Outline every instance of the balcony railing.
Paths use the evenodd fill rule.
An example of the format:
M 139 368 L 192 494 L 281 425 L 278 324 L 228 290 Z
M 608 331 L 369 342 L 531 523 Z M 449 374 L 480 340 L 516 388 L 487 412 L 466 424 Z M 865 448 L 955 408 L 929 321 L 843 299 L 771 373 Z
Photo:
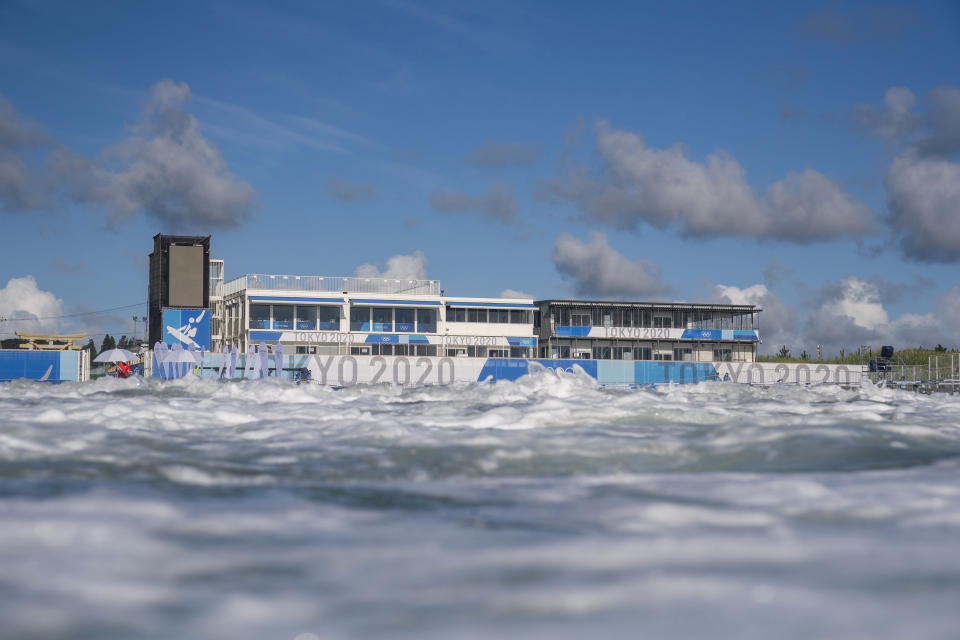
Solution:
M 248 274 L 227 282 L 223 286 L 223 295 L 227 296 L 245 289 L 349 293 L 385 294 L 440 295 L 440 282 L 435 280 L 396 279 L 380 278 L 338 277 Z

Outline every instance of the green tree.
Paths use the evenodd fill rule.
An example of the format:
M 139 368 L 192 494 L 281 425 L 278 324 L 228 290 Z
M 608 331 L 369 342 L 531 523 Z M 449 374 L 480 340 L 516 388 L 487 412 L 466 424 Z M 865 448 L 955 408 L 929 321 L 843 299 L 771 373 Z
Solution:
M 109 334 L 105 334 L 104 338 L 102 342 L 100 350 L 98 353 L 102 353 L 107 350 L 116 348 L 116 342 L 114 338 Z
M 787 345 L 782 345 L 782 346 L 778 353 L 777 352 L 777 356 L 782 358 L 786 358 L 790 357 L 790 350 L 785 346 Z
M 807 360 L 809 359 L 809 355 L 806 351 L 805 348 L 800 355 L 800 358 L 803 360 Z

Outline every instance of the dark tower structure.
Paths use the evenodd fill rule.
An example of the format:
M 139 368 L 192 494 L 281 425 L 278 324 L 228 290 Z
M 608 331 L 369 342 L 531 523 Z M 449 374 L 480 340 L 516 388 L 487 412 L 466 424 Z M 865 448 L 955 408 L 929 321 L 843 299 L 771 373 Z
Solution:
M 162 312 L 163 308 L 209 308 L 210 236 L 181 236 L 157 234 L 153 237 L 154 243 L 153 252 L 149 255 L 150 263 L 148 294 L 148 337 L 151 345 L 163 339 Z

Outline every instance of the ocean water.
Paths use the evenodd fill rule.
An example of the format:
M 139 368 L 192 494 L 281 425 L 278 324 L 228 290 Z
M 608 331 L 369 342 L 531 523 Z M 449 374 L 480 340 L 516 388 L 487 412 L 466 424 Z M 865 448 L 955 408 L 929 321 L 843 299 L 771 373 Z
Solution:
M 778 386 L 763 388 L 717 383 L 629 391 L 601 389 L 590 378 L 546 371 L 512 382 L 412 389 L 361 387 L 338 390 L 275 381 L 113 380 L 55 386 L 23 382 L 0 385 L 0 635 L 4 638 L 323 638 L 960 638 L 960 396 L 924 396 L 894 389 Z

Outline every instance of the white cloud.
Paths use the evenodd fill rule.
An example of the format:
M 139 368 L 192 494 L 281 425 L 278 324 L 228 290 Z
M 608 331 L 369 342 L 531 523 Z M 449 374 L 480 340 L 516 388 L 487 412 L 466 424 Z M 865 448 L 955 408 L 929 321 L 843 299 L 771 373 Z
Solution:
M 883 108 L 870 104 L 857 105 L 854 109 L 854 117 L 860 125 L 871 131 L 878 137 L 887 141 L 897 141 L 915 132 L 920 123 L 919 118 L 910 111 L 916 101 L 916 97 L 908 87 L 892 87 L 885 92 Z
M 760 348 L 760 353 L 775 353 L 783 345 L 797 345 L 802 341 L 798 333 L 797 310 L 786 304 L 763 284 L 756 284 L 745 288 L 726 285 L 714 285 L 712 300 L 717 302 L 742 305 L 754 305 L 763 310 L 760 314 L 760 333 L 763 343 Z
M 510 289 L 506 289 L 500 292 L 500 297 L 503 298 L 526 299 L 535 299 L 534 295 L 521 291 Z
M 124 222 L 140 211 L 176 230 L 237 226 L 249 216 L 254 204 L 254 192 L 248 185 L 229 172 L 218 150 L 200 134 L 198 121 L 181 106 L 191 98 L 188 85 L 165 79 L 152 87 L 133 136 L 91 158 L 51 141 L 19 121 L 10 104 L 0 97 L 0 199 L 5 209 L 22 211 L 53 207 L 61 198 L 76 203 L 97 205 L 106 209 L 112 223 Z M 50 146 L 44 167 L 30 166 L 15 148 L 29 146 Z
M 911 151 L 893 160 L 887 170 L 886 181 L 890 222 L 901 243 L 901 248 L 906 257 L 919 261 L 934 262 L 951 262 L 960 260 L 960 164 L 933 156 L 921 156 Z
M 385 270 L 381 272 L 377 266 L 370 263 L 366 263 L 357 267 L 353 273 L 357 277 L 401 279 L 413 279 L 424 280 L 428 278 L 426 269 L 427 259 L 422 251 L 417 250 L 408 255 L 400 254 L 390 257 L 387 261 Z
M 55 332 L 59 330 L 60 320 L 55 318 L 63 315 L 63 302 L 50 292 L 40 290 L 35 279 L 31 274 L 24 277 L 10 279 L 4 288 L 0 289 L 0 317 L 8 320 L 0 323 L 0 331 L 4 334 L 4 338 L 15 337 L 14 330 L 26 332 Z
M 489 193 L 475 196 L 463 193 L 440 191 L 435 192 L 431 197 L 430 204 L 434 210 L 446 213 L 479 213 L 506 224 L 513 222 L 516 212 L 516 205 L 512 190 L 509 185 L 503 182 L 497 182 L 491 188 Z
M 551 260 L 557 270 L 564 278 L 572 280 L 575 292 L 579 295 L 609 297 L 615 298 L 649 296 L 665 292 L 666 288 L 661 281 L 662 271 L 659 266 L 649 261 L 632 261 L 608 245 L 606 233 L 594 232 L 586 243 L 566 233 L 559 236 L 551 253 Z
M 515 142 L 502 142 L 487 140 L 466 159 L 470 165 L 483 168 L 504 168 L 514 166 L 530 166 L 536 162 L 540 152 L 539 146 Z
M 723 152 L 711 153 L 703 163 L 687 158 L 684 146 L 677 145 L 669 149 L 655 149 L 647 146 L 640 135 L 613 129 L 604 121 L 595 126 L 596 150 L 601 164 L 595 173 L 579 166 L 546 186 L 552 194 L 574 201 L 586 217 L 622 228 L 635 229 L 643 222 L 660 229 L 677 228 L 684 234 L 694 236 L 743 236 L 770 237 L 799 243 L 832 240 L 840 236 L 860 236 L 874 232 L 874 212 L 851 196 L 839 185 L 812 169 L 792 173 L 770 186 L 766 197 L 760 197 L 746 182 L 745 170 L 734 158 Z

